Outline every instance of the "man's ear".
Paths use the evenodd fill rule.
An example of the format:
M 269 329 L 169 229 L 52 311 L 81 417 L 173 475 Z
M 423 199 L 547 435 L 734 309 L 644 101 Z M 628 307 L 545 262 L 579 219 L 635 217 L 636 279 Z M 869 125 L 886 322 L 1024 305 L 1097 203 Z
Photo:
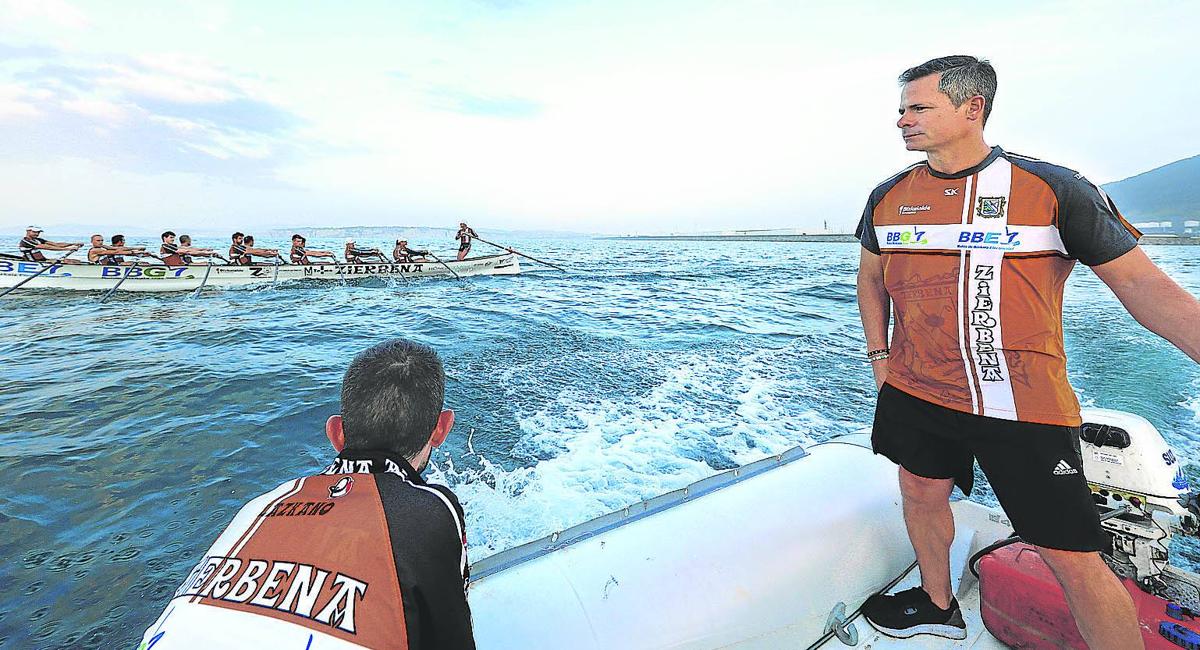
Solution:
M 982 95 L 977 95 L 967 100 L 966 105 L 966 115 L 969 120 L 982 120 L 984 116 L 986 100 Z
M 453 426 L 455 418 L 455 414 L 453 410 L 448 409 L 441 412 L 431 436 L 430 443 L 431 448 L 435 448 L 441 445 L 446 439 Z
M 334 415 L 329 417 L 326 423 L 326 434 L 335 451 L 339 453 L 343 451 L 345 444 L 345 437 L 343 429 L 343 421 L 341 415 Z

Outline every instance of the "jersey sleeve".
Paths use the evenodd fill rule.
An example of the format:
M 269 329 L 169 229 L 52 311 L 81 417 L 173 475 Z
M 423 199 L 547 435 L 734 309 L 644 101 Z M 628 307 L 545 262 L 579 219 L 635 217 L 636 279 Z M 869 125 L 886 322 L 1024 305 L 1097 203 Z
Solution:
M 438 485 L 422 485 L 414 489 L 402 487 L 400 478 L 388 476 L 379 479 L 381 497 L 388 526 L 399 581 L 410 650 L 475 650 L 471 616 L 466 594 L 467 564 L 462 506 L 449 489 Z
M 1106 263 L 1128 252 L 1136 246 L 1141 233 L 1124 219 L 1110 197 L 1100 188 L 1081 176 L 1074 176 L 1057 191 L 1059 202 L 1058 223 L 1063 242 L 1069 255 L 1090 266 Z
M 861 243 L 862 247 L 877 255 L 881 254 L 881 252 L 875 232 L 873 221 L 873 214 L 876 203 L 874 193 L 868 200 L 857 228 L 855 234 Z
M 469 571 L 466 559 L 465 533 L 461 532 L 463 513 L 461 506 L 450 490 L 442 486 L 430 485 L 444 496 L 454 511 L 453 517 L 448 509 L 439 526 L 431 527 L 430 561 L 424 565 L 425 569 L 417 587 L 422 630 L 420 647 L 431 650 L 452 649 L 473 650 L 475 646 L 470 611 L 466 593 Z

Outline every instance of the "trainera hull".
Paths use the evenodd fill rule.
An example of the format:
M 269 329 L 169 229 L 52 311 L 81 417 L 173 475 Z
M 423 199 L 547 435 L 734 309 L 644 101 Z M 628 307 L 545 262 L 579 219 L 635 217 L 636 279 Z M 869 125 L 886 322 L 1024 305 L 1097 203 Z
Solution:
M 397 278 L 454 277 L 455 272 L 461 277 L 492 275 L 513 275 L 521 272 L 517 255 L 507 254 L 473 258 L 460 261 L 445 260 L 445 266 L 436 262 L 398 263 L 228 266 L 224 265 L 171 266 L 159 265 L 134 266 L 56 265 L 24 284 L 21 288 L 96 291 L 111 289 L 119 283 L 119 291 L 152 292 L 187 291 L 200 287 L 227 288 L 268 285 L 273 283 L 302 280 L 339 282 L 375 278 Z M 42 271 L 46 263 L 0 259 L 0 288 L 11 287 Z

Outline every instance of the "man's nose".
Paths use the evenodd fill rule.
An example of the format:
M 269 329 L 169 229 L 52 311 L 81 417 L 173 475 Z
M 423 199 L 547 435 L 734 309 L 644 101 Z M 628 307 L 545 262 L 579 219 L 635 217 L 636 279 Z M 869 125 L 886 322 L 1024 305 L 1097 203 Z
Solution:
M 913 125 L 912 114 L 908 111 L 903 111 L 900 116 L 896 123 L 897 127 L 902 129 L 910 127 Z

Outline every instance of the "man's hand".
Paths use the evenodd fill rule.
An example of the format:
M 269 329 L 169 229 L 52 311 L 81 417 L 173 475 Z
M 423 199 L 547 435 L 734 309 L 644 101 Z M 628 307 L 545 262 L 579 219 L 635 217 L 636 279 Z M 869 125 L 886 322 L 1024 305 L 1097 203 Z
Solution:
M 881 389 L 887 378 L 887 359 L 872 361 L 871 365 L 878 392 Z

